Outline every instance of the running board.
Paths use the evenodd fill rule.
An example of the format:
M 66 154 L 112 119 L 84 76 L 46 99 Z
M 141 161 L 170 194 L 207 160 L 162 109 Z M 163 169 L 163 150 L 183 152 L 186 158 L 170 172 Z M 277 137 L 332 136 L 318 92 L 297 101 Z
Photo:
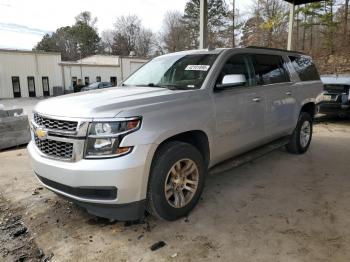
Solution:
M 213 175 L 228 171 L 242 165 L 262 157 L 263 156 L 273 151 L 286 145 L 289 141 L 289 137 L 284 137 L 284 138 L 276 140 L 263 146 L 259 147 L 241 155 L 228 159 L 223 162 L 216 165 L 209 170 L 209 175 Z

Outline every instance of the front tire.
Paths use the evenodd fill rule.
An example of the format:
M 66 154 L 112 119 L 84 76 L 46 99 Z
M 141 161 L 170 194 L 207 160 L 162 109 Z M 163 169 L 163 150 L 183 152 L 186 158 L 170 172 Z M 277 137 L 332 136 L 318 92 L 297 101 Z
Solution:
M 301 154 L 305 153 L 308 149 L 310 145 L 312 137 L 313 129 L 313 119 L 311 115 L 309 113 L 305 112 L 301 112 L 297 125 L 290 139 L 290 141 L 286 146 L 287 151 L 294 154 Z
M 172 221 L 187 215 L 195 206 L 199 200 L 203 190 L 205 178 L 207 171 L 203 158 L 199 151 L 191 145 L 183 142 L 174 141 L 162 145 L 157 151 L 154 158 L 151 169 L 148 186 L 147 201 L 147 211 L 153 215 L 164 220 Z

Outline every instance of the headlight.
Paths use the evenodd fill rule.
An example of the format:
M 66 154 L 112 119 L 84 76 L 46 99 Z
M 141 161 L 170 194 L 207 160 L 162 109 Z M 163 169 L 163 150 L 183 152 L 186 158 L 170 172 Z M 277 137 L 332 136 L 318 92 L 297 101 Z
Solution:
M 106 121 L 92 122 L 89 127 L 88 136 L 85 147 L 85 158 L 107 158 L 120 156 L 131 152 L 132 147 L 119 147 L 120 143 L 126 135 L 139 129 L 141 125 L 141 117 L 135 117 L 122 121 Z

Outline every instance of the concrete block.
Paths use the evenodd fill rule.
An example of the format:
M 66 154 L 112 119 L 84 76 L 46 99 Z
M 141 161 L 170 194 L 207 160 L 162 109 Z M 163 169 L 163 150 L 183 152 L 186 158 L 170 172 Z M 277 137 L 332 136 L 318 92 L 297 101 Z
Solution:
M 15 114 L 18 116 L 22 114 L 23 114 L 23 109 L 21 108 L 19 109 L 14 109 L 6 110 L 8 114 L 9 117 L 11 117 L 15 116 Z
M 5 110 L 0 110 L 0 118 L 7 117 L 8 115 L 7 111 Z
M 0 150 L 8 148 L 26 144 L 30 141 L 31 137 L 30 133 L 28 117 L 25 115 L 21 116 L 13 117 L 8 117 L 0 118 Z

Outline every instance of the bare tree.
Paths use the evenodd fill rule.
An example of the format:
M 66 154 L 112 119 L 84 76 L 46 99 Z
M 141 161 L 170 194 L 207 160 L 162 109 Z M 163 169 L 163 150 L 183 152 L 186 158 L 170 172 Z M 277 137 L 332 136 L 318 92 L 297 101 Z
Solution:
M 185 32 L 186 28 L 183 22 L 182 14 L 178 11 L 168 11 L 165 15 L 163 21 L 163 28 L 161 34 L 161 40 L 164 44 L 164 49 L 168 52 L 174 52 L 178 51 L 185 50 L 189 43 L 189 40 Z
M 133 51 L 139 56 L 147 56 L 151 51 L 153 38 L 153 34 L 151 30 L 146 29 L 142 26 L 141 21 L 138 16 L 134 15 L 124 16 L 118 17 L 114 26 L 115 27 L 113 41 L 112 50 L 113 54 L 120 55 L 129 55 Z
M 254 6 L 252 6 L 252 10 L 254 10 L 252 16 L 248 18 L 242 29 L 243 34 L 241 39 L 242 45 L 252 45 L 269 47 L 273 47 L 284 48 L 287 36 L 287 6 L 280 0 L 258 0 Z
M 138 56 L 145 57 L 149 56 L 151 51 L 152 51 L 154 45 L 155 39 L 154 33 L 150 30 L 149 29 L 141 28 L 140 33 L 139 31 L 139 36 L 136 43 L 135 50 L 135 51 Z
M 111 30 L 106 30 L 101 33 L 101 48 L 102 48 L 101 52 L 104 53 L 108 54 L 112 54 L 113 46 L 113 38 L 115 33 Z

